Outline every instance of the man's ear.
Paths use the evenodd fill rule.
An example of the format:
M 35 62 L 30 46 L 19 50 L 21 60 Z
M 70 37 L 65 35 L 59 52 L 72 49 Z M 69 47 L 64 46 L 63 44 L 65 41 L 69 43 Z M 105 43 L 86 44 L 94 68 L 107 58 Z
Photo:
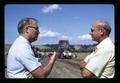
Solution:
M 103 35 L 104 35 L 105 31 L 102 27 L 100 30 L 100 34 Z
M 102 30 L 100 34 L 103 35 L 104 33 Z

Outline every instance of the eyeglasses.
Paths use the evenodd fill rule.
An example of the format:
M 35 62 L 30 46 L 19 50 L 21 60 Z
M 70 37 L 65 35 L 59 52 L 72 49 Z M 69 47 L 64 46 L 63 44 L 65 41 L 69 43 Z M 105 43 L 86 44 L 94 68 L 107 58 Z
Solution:
M 39 28 L 38 27 L 28 26 L 30 28 L 34 28 L 35 30 L 39 30 Z

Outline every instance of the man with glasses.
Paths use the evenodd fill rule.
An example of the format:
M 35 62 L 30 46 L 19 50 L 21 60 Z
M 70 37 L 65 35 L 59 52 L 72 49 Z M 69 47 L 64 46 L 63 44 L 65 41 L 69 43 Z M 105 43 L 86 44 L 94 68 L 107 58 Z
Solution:
M 41 63 L 41 62 L 38 61 L 38 59 L 36 59 L 35 54 L 32 48 L 31 47 L 31 43 L 37 40 L 39 33 L 40 33 L 39 30 L 37 23 L 37 20 L 33 18 L 25 18 L 21 20 L 20 21 L 18 25 L 18 31 L 20 35 L 15 41 L 12 45 L 9 51 L 7 59 L 7 70 L 8 78 L 46 78 L 49 74 L 51 71 L 55 61 L 56 57 L 56 52 L 54 52 L 52 56 L 51 56 L 49 61 L 47 65 L 44 68 Z

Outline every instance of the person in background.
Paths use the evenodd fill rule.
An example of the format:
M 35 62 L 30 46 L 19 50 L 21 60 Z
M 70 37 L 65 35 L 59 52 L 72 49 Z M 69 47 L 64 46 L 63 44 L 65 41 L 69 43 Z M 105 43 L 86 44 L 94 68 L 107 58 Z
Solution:
M 111 28 L 109 24 L 106 20 L 96 20 L 93 24 L 91 29 L 91 33 L 90 34 L 92 38 L 92 40 L 98 42 L 98 45 L 97 45 L 95 50 L 83 60 L 80 61 L 80 66 L 81 74 L 83 78 L 114 78 L 115 72 L 115 56 L 114 49 L 115 51 L 114 45 L 110 38 L 109 37 L 110 31 L 111 33 Z
M 19 36 L 14 42 L 10 48 L 7 59 L 7 70 L 8 78 L 46 78 L 50 73 L 52 69 L 56 59 L 56 52 L 53 52 L 52 56 L 51 56 L 49 61 L 47 65 L 43 67 L 41 63 L 41 62 L 38 61 L 38 59 L 36 59 L 35 54 L 31 46 L 32 46 L 31 43 L 37 40 L 38 36 L 40 32 L 39 33 L 38 21 L 34 18 L 24 18 L 20 20 L 18 24 L 18 28 Z

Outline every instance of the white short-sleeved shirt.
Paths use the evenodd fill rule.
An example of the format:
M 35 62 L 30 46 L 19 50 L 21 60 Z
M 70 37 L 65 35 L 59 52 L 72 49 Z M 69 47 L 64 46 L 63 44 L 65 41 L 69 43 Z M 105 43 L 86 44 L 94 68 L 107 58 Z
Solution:
M 86 57 L 84 60 L 87 64 L 85 67 L 86 68 L 90 71 L 95 75 L 100 78 L 113 78 L 115 73 L 115 60 L 114 49 L 114 45 L 108 36 L 106 39 L 105 39 L 100 43 L 96 46 L 96 50 Z
M 19 36 L 15 41 L 11 47 L 8 54 L 7 61 L 7 70 L 8 78 L 27 78 L 26 73 L 26 72 L 31 71 L 32 71 L 38 67 L 41 66 L 41 63 L 39 62 L 38 61 L 35 57 L 35 56 L 30 44 L 27 39 L 26 40 L 23 36 Z

